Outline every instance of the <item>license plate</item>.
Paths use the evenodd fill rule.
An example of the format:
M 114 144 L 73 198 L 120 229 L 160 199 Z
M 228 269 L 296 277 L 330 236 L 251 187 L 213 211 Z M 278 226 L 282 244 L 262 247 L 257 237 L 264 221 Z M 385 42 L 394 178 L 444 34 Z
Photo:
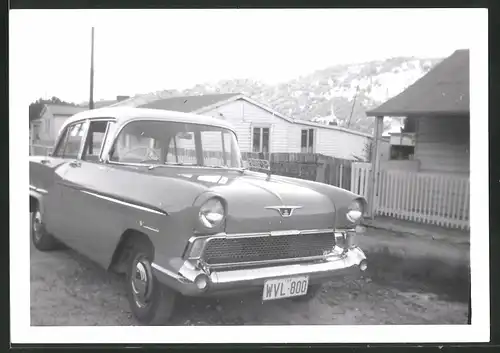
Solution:
M 294 277 L 275 279 L 268 280 L 264 283 L 263 296 L 263 301 L 270 300 L 279 299 L 291 297 L 301 296 L 306 294 L 308 289 L 308 276 L 297 276 L 299 277 Z

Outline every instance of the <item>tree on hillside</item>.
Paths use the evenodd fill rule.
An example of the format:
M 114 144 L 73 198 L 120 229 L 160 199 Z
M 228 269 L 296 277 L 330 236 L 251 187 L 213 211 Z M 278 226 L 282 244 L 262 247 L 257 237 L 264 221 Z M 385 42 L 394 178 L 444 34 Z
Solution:
M 35 119 L 39 118 L 41 112 L 45 104 L 56 104 L 74 106 L 78 106 L 74 103 L 64 101 L 57 97 L 53 96 L 52 98 L 48 99 L 39 98 L 39 99 L 34 102 L 31 103 L 29 107 L 29 120 L 30 122 Z

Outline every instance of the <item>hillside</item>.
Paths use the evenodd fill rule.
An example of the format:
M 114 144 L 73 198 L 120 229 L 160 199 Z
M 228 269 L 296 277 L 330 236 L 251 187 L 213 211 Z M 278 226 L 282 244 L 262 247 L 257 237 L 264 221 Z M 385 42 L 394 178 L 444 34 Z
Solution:
M 292 118 L 310 120 L 325 123 L 335 121 L 336 124 L 371 133 L 373 129 L 374 119 L 366 117 L 365 111 L 375 107 L 392 97 L 398 94 L 421 77 L 442 59 L 426 59 L 410 57 L 399 57 L 381 61 L 374 61 L 365 63 L 333 66 L 277 85 L 268 85 L 261 82 L 245 79 L 222 80 L 215 83 L 204 83 L 182 91 L 168 90 L 147 94 L 152 98 L 159 97 L 163 98 L 180 95 L 195 95 L 213 93 L 242 93 L 272 107 L 279 112 Z M 390 127 L 392 119 L 387 119 L 386 129 Z M 352 119 L 348 122 L 352 109 Z

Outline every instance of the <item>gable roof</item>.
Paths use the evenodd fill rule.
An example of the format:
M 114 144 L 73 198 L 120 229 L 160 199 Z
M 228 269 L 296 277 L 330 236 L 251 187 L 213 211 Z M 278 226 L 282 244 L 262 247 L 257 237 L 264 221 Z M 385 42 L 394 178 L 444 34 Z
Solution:
M 442 114 L 455 115 L 469 114 L 469 49 L 456 50 L 452 55 L 442 61 L 438 64 L 425 75 L 418 80 L 401 93 L 374 109 L 366 112 L 367 116 L 397 116 L 420 115 L 438 115 Z
M 226 101 L 230 98 L 241 95 L 238 93 L 232 93 L 228 94 L 214 94 L 195 96 L 180 96 L 157 100 L 144 104 L 138 106 L 142 108 L 157 109 L 184 112 L 193 112 L 205 107 L 210 106 L 222 101 Z
M 42 115 L 46 108 L 52 115 L 57 116 L 55 115 L 62 116 L 71 116 L 80 112 L 87 110 L 87 108 L 83 107 L 66 105 L 54 104 L 45 104 L 45 109 L 41 112 Z
M 294 119 L 286 116 L 266 105 L 252 99 L 240 93 L 215 94 L 194 96 L 171 97 L 162 99 L 158 99 L 155 93 L 142 96 L 134 97 L 112 105 L 109 107 L 116 107 L 123 106 L 154 109 L 160 109 L 201 114 L 217 108 L 224 105 L 237 100 L 243 100 L 260 108 L 279 118 L 293 124 L 297 124 L 305 126 L 321 128 L 346 132 L 356 135 L 372 138 L 371 134 L 349 129 L 343 127 L 320 124 L 300 119 Z

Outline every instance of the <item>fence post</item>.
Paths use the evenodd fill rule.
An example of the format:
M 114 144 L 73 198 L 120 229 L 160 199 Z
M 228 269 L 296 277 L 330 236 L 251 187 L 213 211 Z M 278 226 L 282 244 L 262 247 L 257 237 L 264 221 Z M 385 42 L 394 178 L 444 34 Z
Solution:
M 377 210 L 377 192 L 376 188 L 379 174 L 380 162 L 380 148 L 381 138 L 383 127 L 383 116 L 377 116 L 375 121 L 373 155 L 372 156 L 370 172 L 370 178 L 368 198 L 368 217 L 373 219 Z
M 34 125 L 31 121 L 30 123 L 30 155 L 34 155 L 34 136 Z
M 343 186 L 343 163 L 340 164 L 340 168 L 339 187 L 342 188 Z

